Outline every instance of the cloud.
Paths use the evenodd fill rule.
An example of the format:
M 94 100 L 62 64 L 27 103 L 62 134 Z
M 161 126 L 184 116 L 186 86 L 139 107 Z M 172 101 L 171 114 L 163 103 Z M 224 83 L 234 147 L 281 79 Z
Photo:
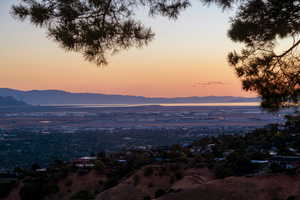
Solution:
M 224 82 L 218 81 L 208 81 L 206 82 L 198 82 L 193 85 L 193 87 L 197 87 L 201 86 L 199 87 L 203 87 L 216 86 L 229 84 Z

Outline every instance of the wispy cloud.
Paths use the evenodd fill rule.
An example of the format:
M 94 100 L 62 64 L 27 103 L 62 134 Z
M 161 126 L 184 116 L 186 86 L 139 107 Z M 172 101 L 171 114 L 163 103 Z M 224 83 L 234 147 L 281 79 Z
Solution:
M 198 82 L 193 85 L 193 87 L 207 87 L 212 86 L 225 85 L 229 83 L 218 81 L 208 81 L 206 82 Z

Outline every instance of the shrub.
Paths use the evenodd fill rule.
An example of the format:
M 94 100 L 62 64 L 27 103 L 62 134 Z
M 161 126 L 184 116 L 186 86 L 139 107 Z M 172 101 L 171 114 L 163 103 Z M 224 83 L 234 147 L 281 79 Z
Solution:
M 160 171 L 158 175 L 160 176 L 158 177 L 160 177 L 164 176 L 163 172 Z
M 150 196 L 146 196 L 142 199 L 145 200 L 151 200 L 151 197 Z
M 221 179 L 225 178 L 226 177 L 232 176 L 234 173 L 231 168 L 229 168 L 223 165 L 218 165 L 220 166 L 217 166 L 214 170 L 216 178 Z
M 47 184 L 49 185 L 45 185 L 43 188 L 43 194 L 46 196 L 53 194 L 55 194 L 59 192 L 59 187 L 55 184 Z
M 49 195 L 54 194 L 59 192 L 59 188 L 56 184 L 52 184 L 46 183 L 41 180 L 37 181 L 34 181 L 27 183 L 24 184 L 20 191 L 20 196 L 22 200 L 40 200 Z
M 296 200 L 296 196 L 292 195 L 288 197 L 287 200 Z
M 94 190 L 94 194 L 96 195 L 101 193 L 103 191 L 99 188 L 98 188 Z
M 137 175 L 136 174 L 133 178 L 134 185 L 137 186 L 138 185 L 140 181 L 140 177 Z
M 181 167 L 177 164 L 173 165 L 171 165 L 170 168 L 171 171 L 175 172 L 179 170 L 180 170 Z
M 69 187 L 73 184 L 72 179 L 71 181 L 70 179 L 66 181 L 65 186 Z
M 98 172 L 102 172 L 103 171 L 105 167 L 104 163 L 100 160 L 96 160 L 98 161 L 95 161 L 95 168 Z
M 273 163 L 270 165 L 270 169 L 272 173 L 280 173 L 281 172 L 285 170 L 278 164 L 274 163 Z
M 39 200 L 43 199 L 42 186 L 41 184 L 33 183 L 27 183 L 21 188 L 20 193 L 21 200 Z
M 71 197 L 71 200 L 94 200 L 95 196 L 90 192 L 85 190 L 81 190 L 83 191 L 80 191 L 75 194 Z
M 31 168 L 33 171 L 37 171 L 35 170 L 40 169 L 40 167 L 37 163 L 33 163 L 35 164 L 32 164 Z
M 151 181 L 148 185 L 149 188 L 152 188 L 154 185 Z
M 98 183 L 99 185 L 103 185 L 104 184 L 103 180 L 99 180 Z
M 12 182 L 4 183 L 0 183 L 0 198 L 4 198 L 8 196 L 10 192 L 14 187 L 15 186 L 15 182 L 14 181 Z
M 166 191 L 162 189 L 158 189 L 155 193 L 155 198 L 158 198 L 166 194 Z
M 171 176 L 169 182 L 171 184 L 175 183 L 176 179 L 174 176 Z
M 108 189 L 117 185 L 119 181 L 120 180 L 116 177 L 112 177 L 106 181 L 104 185 L 104 190 Z
M 183 176 L 182 172 L 176 172 L 175 176 L 177 180 L 181 180 L 183 177 Z
M 152 167 L 148 167 L 144 169 L 144 175 L 145 177 L 152 176 L 154 172 L 154 171 Z

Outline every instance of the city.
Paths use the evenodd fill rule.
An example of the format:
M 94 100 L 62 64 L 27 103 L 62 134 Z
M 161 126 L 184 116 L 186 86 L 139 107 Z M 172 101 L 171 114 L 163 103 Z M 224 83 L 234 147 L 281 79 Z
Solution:
M 175 144 L 189 144 L 201 138 L 212 137 L 220 135 L 242 135 L 258 128 L 261 128 L 271 123 L 283 124 L 285 120 L 284 116 L 292 112 L 292 110 L 286 110 L 276 114 L 272 114 L 262 111 L 259 107 L 253 106 L 168 106 L 154 106 L 122 107 L 98 107 L 50 106 L 46 107 L 40 106 L 25 106 L 1 109 L 0 114 L 0 159 L 2 160 L 1 171 L 7 171 L 15 169 L 17 167 L 28 167 L 35 163 L 45 167 L 55 159 L 68 161 L 77 157 L 88 156 L 102 151 L 115 152 L 121 151 L 125 149 L 146 148 L 156 148 L 160 146 L 169 146 Z

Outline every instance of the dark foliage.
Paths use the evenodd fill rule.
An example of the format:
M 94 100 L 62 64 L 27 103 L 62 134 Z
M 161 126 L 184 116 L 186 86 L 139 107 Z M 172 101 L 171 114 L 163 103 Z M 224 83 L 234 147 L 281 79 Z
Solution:
M 151 200 L 151 197 L 150 196 L 146 196 L 142 199 L 147 200 Z
M 140 181 L 140 177 L 137 175 L 136 174 L 133 178 L 134 186 L 137 186 L 138 185 Z
M 244 153 L 240 153 L 236 152 L 228 156 L 228 157 L 225 162 L 215 166 L 215 174 L 217 178 L 224 178 L 230 176 L 241 176 L 253 173 L 257 168 L 258 166 L 254 165 L 256 164 L 251 163 L 250 159 L 247 158 Z
M 243 89 L 247 91 L 252 91 L 258 93 L 262 98 L 262 107 L 271 111 L 276 111 L 282 107 L 293 106 L 298 103 L 300 94 L 300 71 L 299 52 L 296 50 L 300 43 L 300 1 L 298 0 L 207 0 L 204 1 L 208 3 L 216 3 L 220 5 L 224 8 L 232 7 L 234 5 L 238 5 L 237 13 L 235 17 L 231 19 L 231 27 L 228 33 L 229 37 L 235 42 L 243 43 L 245 46 L 240 53 L 234 52 L 230 53 L 228 57 L 230 64 L 235 67 L 237 76 L 242 80 Z M 287 43 L 283 39 L 291 41 L 290 46 L 285 49 L 279 45 Z
M 287 200 L 296 200 L 298 198 L 296 196 L 292 195 L 288 197 Z
M 181 172 L 176 172 L 175 176 L 176 178 L 176 180 L 181 180 L 183 177 L 183 173 Z
M 189 6 L 189 0 L 29 0 L 22 0 L 21 3 L 12 7 L 12 15 L 21 20 L 30 19 L 30 22 L 37 26 L 46 28 L 48 31 L 48 37 L 56 41 L 65 49 L 69 51 L 82 52 L 86 60 L 95 62 L 100 65 L 107 64 L 106 57 L 106 53 L 114 53 L 122 49 L 127 49 L 132 46 L 141 47 L 147 44 L 155 36 L 150 28 L 146 27 L 138 20 L 134 18 L 134 12 L 139 8 L 148 8 L 149 16 L 162 15 L 171 18 L 176 18 L 181 10 Z
M 81 190 L 83 191 L 80 191 L 71 197 L 71 200 L 94 200 L 95 198 L 95 196 L 90 192 L 85 190 Z
M 119 179 L 121 179 L 117 176 L 112 176 L 114 177 L 110 177 L 104 184 L 103 189 L 106 190 L 115 186 L 119 183 Z
M 22 200 L 40 200 L 50 195 L 55 194 L 59 192 L 59 188 L 55 183 L 51 183 L 46 180 L 36 180 L 25 183 L 24 185 L 21 189 L 20 192 L 20 196 Z
M 152 176 L 154 172 L 153 168 L 151 167 L 146 167 L 144 170 L 144 176 L 147 177 Z
M 3 198 L 7 197 L 11 191 L 15 186 L 15 181 L 10 181 L 12 182 L 6 182 L 0 183 L 0 199 Z
M 155 193 L 155 198 L 158 198 L 166 194 L 166 191 L 162 189 L 158 189 Z

